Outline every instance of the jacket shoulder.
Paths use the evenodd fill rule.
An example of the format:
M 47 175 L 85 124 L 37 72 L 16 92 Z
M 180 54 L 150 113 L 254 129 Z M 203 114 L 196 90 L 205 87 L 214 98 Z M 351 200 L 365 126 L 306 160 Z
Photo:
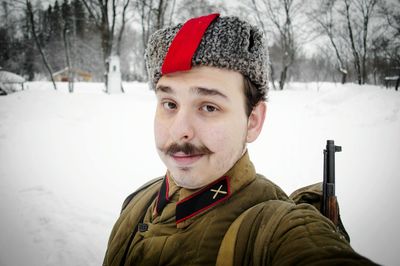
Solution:
M 252 185 L 262 190 L 264 195 L 268 195 L 268 197 L 263 201 L 272 200 L 276 200 L 291 201 L 287 195 L 280 187 L 270 180 L 268 179 L 264 176 L 260 174 L 256 174 L 256 177 Z
M 162 176 L 163 177 L 158 177 L 151 180 L 144 184 L 135 191 L 128 196 L 124 201 L 122 205 L 121 212 L 126 208 L 134 197 L 140 192 L 144 190 L 153 185 L 162 181 L 164 177 Z

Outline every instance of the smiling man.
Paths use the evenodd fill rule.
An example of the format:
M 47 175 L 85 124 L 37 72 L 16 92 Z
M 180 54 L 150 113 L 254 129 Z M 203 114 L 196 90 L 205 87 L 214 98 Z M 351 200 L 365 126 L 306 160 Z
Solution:
M 259 29 L 235 17 L 220 17 L 217 13 L 192 19 L 183 24 L 157 31 L 150 39 L 146 56 L 151 88 L 155 91 L 157 103 L 154 125 L 155 142 L 160 157 L 167 169 L 165 175 L 148 183 L 128 197 L 123 205 L 121 214 L 112 231 L 103 265 L 309 265 L 374 264 L 353 251 L 349 244 L 330 221 L 321 215 L 317 209 L 307 204 L 296 205 L 281 189 L 256 171 L 250 160 L 246 144 L 255 141 L 261 132 L 266 114 L 267 76 L 268 57 L 264 38 Z
M 261 130 L 265 115 L 265 104 L 262 100 L 252 111 L 249 118 L 246 114 L 245 97 L 243 92 L 244 78 L 239 72 L 207 66 L 196 66 L 191 71 L 179 72 L 163 76 L 158 82 L 156 89 L 158 104 L 155 119 L 155 130 L 156 144 L 161 158 L 167 167 L 171 177 L 178 186 L 190 189 L 195 189 L 203 187 L 225 174 L 243 155 L 246 150 L 246 143 L 256 139 Z

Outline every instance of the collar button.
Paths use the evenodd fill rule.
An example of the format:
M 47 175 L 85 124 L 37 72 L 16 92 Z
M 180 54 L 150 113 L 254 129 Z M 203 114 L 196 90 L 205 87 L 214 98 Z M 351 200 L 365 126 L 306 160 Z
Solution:
M 144 232 L 148 231 L 148 226 L 149 228 L 148 224 L 144 223 L 139 223 L 138 226 L 138 231 L 140 232 Z

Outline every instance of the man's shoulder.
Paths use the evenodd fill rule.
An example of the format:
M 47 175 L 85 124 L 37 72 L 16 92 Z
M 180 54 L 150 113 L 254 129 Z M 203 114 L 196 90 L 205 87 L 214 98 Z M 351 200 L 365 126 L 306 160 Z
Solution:
M 256 190 L 254 189 L 261 190 L 263 194 L 264 195 L 268 195 L 268 199 L 265 200 L 282 200 L 287 201 L 289 198 L 285 192 L 276 184 L 272 181 L 264 176 L 260 174 L 256 174 L 256 178 L 255 179 L 252 183 L 249 189 L 252 190 Z
M 155 186 L 157 187 L 161 185 L 162 179 L 163 181 L 164 176 L 159 177 L 155 178 L 154 178 L 147 182 L 137 189 L 127 197 L 124 201 L 122 205 L 121 212 L 123 211 L 136 195 L 143 191 L 151 188 Z

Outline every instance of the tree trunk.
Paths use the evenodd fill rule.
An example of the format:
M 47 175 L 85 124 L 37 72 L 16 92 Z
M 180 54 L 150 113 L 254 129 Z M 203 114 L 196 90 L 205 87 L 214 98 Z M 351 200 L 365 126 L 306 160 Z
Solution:
M 109 58 L 112 52 L 113 45 L 114 39 L 114 34 L 116 15 L 116 0 L 112 0 L 112 4 L 111 25 L 109 19 L 108 5 L 109 1 L 107 0 L 97 0 L 97 4 L 93 6 L 93 1 L 86 0 L 82 0 L 87 10 L 91 16 L 95 19 L 97 28 L 100 30 L 101 42 L 101 46 L 103 55 L 103 59 L 105 70 L 105 83 L 107 88 L 108 63 Z M 93 7 L 97 7 L 99 16 L 93 11 Z
M 143 51 L 146 51 L 148 41 L 150 36 L 151 26 L 151 14 L 152 10 L 153 0 L 150 0 L 147 4 L 145 0 L 139 0 L 138 2 L 140 6 L 139 7 L 141 20 L 142 38 L 143 47 Z M 147 69 L 145 63 L 143 66 L 145 75 L 145 79 L 149 78 L 148 77 Z M 146 9 L 146 4 L 149 6 L 148 11 Z
M 170 16 L 168 25 L 172 25 L 172 20 L 174 13 L 176 2 L 176 0 L 173 0 L 172 7 L 170 14 Z
M 363 30 L 363 46 L 361 62 L 362 72 L 362 83 L 365 84 L 366 82 L 367 77 L 366 66 L 367 47 L 367 42 L 368 24 L 368 17 L 366 17 L 365 19 L 364 17 Z
M 285 65 L 281 73 L 279 84 L 280 91 L 281 89 L 282 91 L 286 82 L 287 74 L 288 66 Z
M 107 21 L 104 19 L 103 18 L 100 29 L 101 33 L 101 44 L 103 56 L 104 63 L 105 62 L 108 60 L 110 53 L 110 46 L 109 42 L 110 38 L 110 33 L 108 27 L 108 18 Z M 106 71 L 108 71 L 107 68 Z
M 122 17 L 121 27 L 119 31 L 117 43 L 117 50 L 116 52 L 119 57 L 121 53 L 121 46 L 123 34 L 125 28 L 126 20 L 126 11 L 129 4 L 130 0 L 127 0 L 123 8 Z
M 32 34 L 34 38 L 36 44 L 38 48 L 45 66 L 49 73 L 51 80 L 53 84 L 54 89 L 57 90 L 57 89 L 53 76 L 52 70 L 50 65 L 47 60 L 36 33 L 35 26 L 34 17 L 31 2 L 28 0 L 26 0 L 26 3 L 30 21 Z
M 341 71 L 342 78 L 341 79 L 341 84 L 345 84 L 347 79 L 347 73 L 345 73 Z
M 336 56 L 339 62 L 339 72 L 340 72 L 342 76 L 341 81 L 342 84 L 344 84 L 346 83 L 347 75 L 347 68 L 344 67 L 344 63 L 341 56 L 339 52 L 339 50 L 333 38 L 333 36 L 330 31 L 328 34 L 328 36 L 333 47 L 335 51 Z
M 163 0 L 159 0 L 159 3 L 157 13 L 157 19 L 156 26 L 157 24 L 156 28 L 159 29 L 163 27 L 164 23 L 164 14 L 165 10 L 164 9 L 164 5 Z
M 354 59 L 354 63 L 358 81 L 359 85 L 362 85 L 362 76 L 361 71 L 360 60 L 359 55 L 356 49 L 354 40 L 352 28 L 351 24 L 349 11 L 350 5 L 348 2 L 348 0 L 343 0 L 345 1 L 346 11 L 347 25 L 349 33 L 350 43 L 351 43 L 352 51 Z
M 276 90 L 277 90 L 275 83 L 275 73 L 273 65 L 270 61 L 268 64 L 270 68 L 270 77 L 273 89 Z
M 73 72 L 74 70 L 72 69 L 70 57 L 70 48 L 67 33 L 68 35 L 69 30 L 68 29 L 66 24 L 64 27 L 63 33 L 64 45 L 66 59 L 68 70 L 68 89 L 71 94 L 74 90 L 74 77 Z

